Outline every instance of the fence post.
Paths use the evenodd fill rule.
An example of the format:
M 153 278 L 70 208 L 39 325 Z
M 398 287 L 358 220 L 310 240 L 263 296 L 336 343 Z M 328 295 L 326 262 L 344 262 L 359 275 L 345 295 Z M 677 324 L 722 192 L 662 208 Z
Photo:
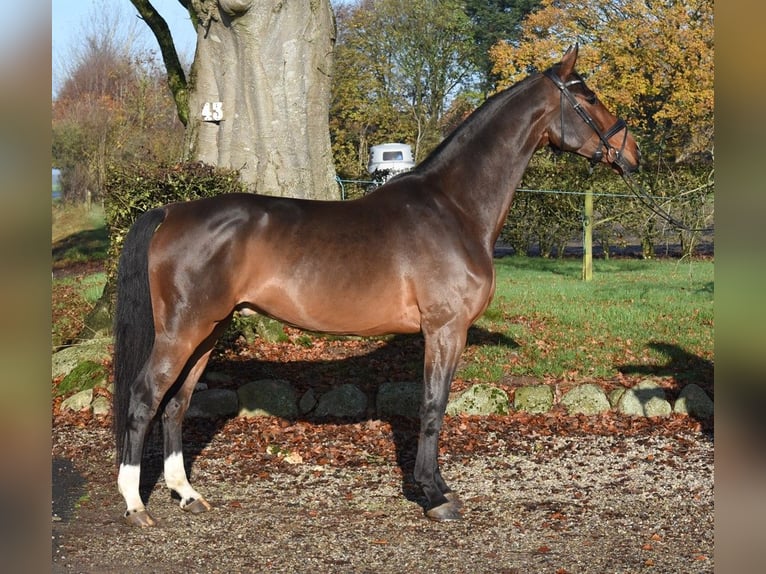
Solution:
M 592 281 L 592 238 L 593 216 L 593 194 L 592 189 L 588 187 L 585 193 L 583 211 L 583 258 L 582 279 L 585 281 Z

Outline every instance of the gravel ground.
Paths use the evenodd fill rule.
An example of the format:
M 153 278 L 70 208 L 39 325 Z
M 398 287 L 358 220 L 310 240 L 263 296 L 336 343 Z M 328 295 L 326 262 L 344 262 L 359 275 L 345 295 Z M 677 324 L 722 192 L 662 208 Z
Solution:
M 144 530 L 127 528 L 121 521 L 122 501 L 116 490 L 109 429 L 60 425 L 53 429 L 53 572 L 187 572 L 384 573 L 395 572 L 538 573 L 713 573 L 713 440 L 705 433 L 623 435 L 531 436 L 510 430 L 481 452 L 441 455 L 442 472 L 467 505 L 462 522 L 434 523 L 424 519 L 420 496 L 393 457 L 369 456 L 370 463 L 355 466 L 279 460 L 253 468 L 235 447 L 235 441 L 216 436 L 194 460 L 192 482 L 214 506 L 212 512 L 195 516 L 183 513 L 167 492 L 156 468 L 146 488 L 147 504 L 160 526 Z

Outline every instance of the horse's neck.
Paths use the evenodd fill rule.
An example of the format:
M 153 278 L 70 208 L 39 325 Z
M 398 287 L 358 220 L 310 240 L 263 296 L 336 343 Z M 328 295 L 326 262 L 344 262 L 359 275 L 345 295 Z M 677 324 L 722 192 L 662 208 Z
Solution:
M 533 95 L 534 90 L 530 88 L 507 99 L 488 111 L 486 117 L 478 118 L 469 128 L 469 133 L 457 134 L 441 152 L 438 170 L 441 190 L 461 212 L 475 224 L 490 247 L 494 244 L 505 220 L 516 189 L 532 156 L 538 148 L 546 118 L 546 103 Z

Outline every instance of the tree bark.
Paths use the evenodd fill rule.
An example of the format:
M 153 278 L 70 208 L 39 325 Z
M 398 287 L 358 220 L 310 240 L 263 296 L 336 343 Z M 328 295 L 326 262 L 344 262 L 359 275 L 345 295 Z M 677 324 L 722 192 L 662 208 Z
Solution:
M 213 165 L 240 170 L 242 181 L 259 194 L 320 199 L 338 199 L 341 191 L 335 180 L 329 132 L 330 85 L 335 26 L 333 14 L 328 0 L 191 0 L 192 8 L 197 17 L 197 49 L 191 73 L 186 144 L 188 158 Z

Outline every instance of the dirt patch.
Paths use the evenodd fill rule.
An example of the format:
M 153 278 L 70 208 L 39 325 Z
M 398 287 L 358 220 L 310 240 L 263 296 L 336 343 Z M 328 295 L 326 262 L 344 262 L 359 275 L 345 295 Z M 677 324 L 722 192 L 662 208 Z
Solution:
M 404 421 L 367 421 L 318 425 L 265 419 L 200 422 L 187 425 L 186 456 L 194 485 L 215 505 L 211 512 L 195 516 L 184 513 L 162 484 L 159 434 L 155 428 L 147 448 L 142 492 L 160 526 L 145 530 L 130 529 L 121 522 L 122 502 L 116 488 L 111 434 L 106 420 L 61 421 L 53 427 L 54 487 L 53 572 L 396 572 L 659 572 L 696 574 L 713 571 L 713 436 L 679 417 L 639 424 L 609 417 L 595 427 L 578 430 L 577 417 L 549 426 L 517 417 L 490 418 L 447 417 L 441 459 L 444 476 L 466 503 L 463 522 L 434 524 L 423 517 L 422 495 L 410 478 L 415 446 L 415 426 Z M 287 458 L 268 454 L 268 444 L 298 455 Z M 614 423 L 624 432 L 609 432 Z

